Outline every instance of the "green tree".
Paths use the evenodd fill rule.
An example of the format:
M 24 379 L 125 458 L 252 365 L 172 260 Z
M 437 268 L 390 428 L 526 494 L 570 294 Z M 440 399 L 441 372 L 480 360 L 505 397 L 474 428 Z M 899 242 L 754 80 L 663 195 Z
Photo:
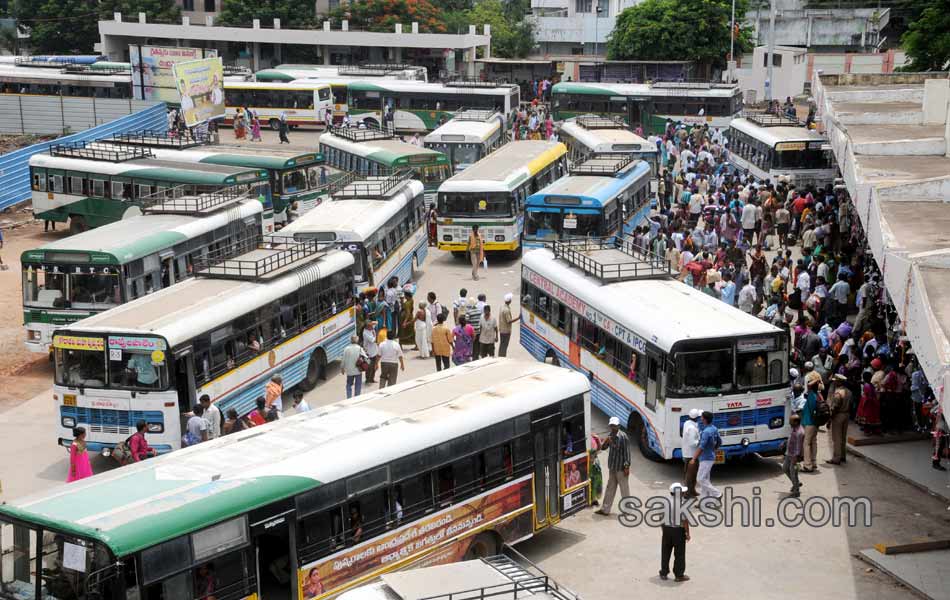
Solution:
M 1 48 L 7 51 L 11 54 L 16 54 L 18 47 L 18 42 L 16 29 L 11 26 L 9 27 L 4 27 L 0 28 L 0 48 Z
M 429 0 L 364 0 L 352 2 L 331 11 L 330 18 L 336 28 L 341 20 L 348 20 L 350 28 L 381 32 L 393 32 L 397 23 L 409 27 L 414 22 L 418 23 L 419 31 L 425 33 L 443 33 L 447 31 L 446 25 L 443 20 L 443 12 L 441 8 Z
M 18 26 L 30 34 L 29 44 L 35 53 L 47 54 L 92 53 L 94 44 L 99 41 L 98 26 L 98 3 L 94 0 L 23 0 L 18 3 L 17 12 Z
M 902 46 L 911 62 L 901 70 L 910 71 L 935 71 L 944 70 L 950 60 L 950 0 L 932 0 L 924 9 L 917 20 L 911 23 L 901 39 Z
M 703 66 L 724 66 L 730 49 L 731 1 L 726 0 L 647 0 L 621 12 L 607 43 L 607 58 L 625 60 L 693 60 Z M 736 54 L 740 53 L 751 46 L 748 31 L 740 28 L 739 34 L 736 38 Z M 735 15 L 740 16 L 746 13 L 747 0 L 736 0 Z
M 174 0 L 100 0 L 99 5 L 100 20 L 111 20 L 115 12 L 123 13 L 123 19 L 137 19 L 138 12 L 145 12 L 148 22 L 165 23 L 180 23 L 181 9 L 175 4 Z
M 479 0 L 468 14 L 469 23 L 476 25 L 479 31 L 484 24 L 489 24 L 491 28 L 491 47 L 492 55 L 503 58 L 516 58 L 525 56 L 535 47 L 535 41 L 533 24 L 523 19 L 526 13 L 525 2 L 517 0 L 504 4 L 499 0 Z
M 260 19 L 261 25 L 265 27 L 271 27 L 274 18 L 280 19 L 282 27 L 293 28 L 303 28 L 315 26 L 316 22 L 315 3 L 311 0 L 268 0 L 260 1 L 238 0 L 223 0 L 220 12 L 217 18 L 217 23 L 225 26 L 250 27 L 255 19 Z

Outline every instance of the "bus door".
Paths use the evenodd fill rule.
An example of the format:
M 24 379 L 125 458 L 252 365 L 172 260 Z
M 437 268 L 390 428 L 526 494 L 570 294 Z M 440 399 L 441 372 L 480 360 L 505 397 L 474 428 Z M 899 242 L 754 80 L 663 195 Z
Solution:
M 636 128 L 638 124 L 643 124 L 642 102 L 632 98 L 628 98 L 627 105 L 627 123 L 632 128 Z
M 576 314 L 572 313 L 572 324 L 571 333 L 569 339 L 569 357 L 570 363 L 579 367 L 581 366 L 581 354 L 580 331 L 580 317 Z
M 559 438 L 561 421 L 560 414 L 554 414 L 532 422 L 532 436 L 534 447 L 534 462 L 535 529 L 540 529 L 553 524 L 559 521 Z
M 159 255 L 159 259 L 161 263 L 161 267 L 162 285 L 164 289 L 176 283 L 176 273 L 174 251 L 169 249 L 161 252 Z
M 646 392 L 645 403 L 647 408 L 655 412 L 657 411 L 657 402 L 664 402 L 665 389 L 664 380 L 665 374 L 663 370 L 663 364 L 660 358 L 653 354 L 648 353 L 646 360 Z
M 192 345 L 175 352 L 175 382 L 178 399 L 179 412 L 181 421 L 181 432 L 184 432 L 187 419 L 184 415 L 191 410 L 197 401 L 195 385 L 195 367 L 194 354 Z
M 296 519 L 293 497 L 252 511 L 249 516 L 252 546 L 254 550 L 258 588 L 257 598 L 281 600 L 297 599 L 297 574 L 298 566 L 295 548 Z

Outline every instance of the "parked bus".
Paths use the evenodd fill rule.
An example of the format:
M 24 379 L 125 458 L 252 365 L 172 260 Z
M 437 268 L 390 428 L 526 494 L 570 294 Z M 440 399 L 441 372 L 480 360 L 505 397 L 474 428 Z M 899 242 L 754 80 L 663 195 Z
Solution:
M 250 108 L 257 116 L 263 125 L 267 124 L 273 131 L 278 129 L 281 114 L 286 114 L 289 126 L 326 126 L 326 117 L 333 111 L 333 100 L 330 84 L 300 81 L 277 84 L 269 83 L 235 81 L 224 81 L 226 112 L 224 123 L 232 124 L 238 108 Z
M 288 82 L 303 79 L 343 77 L 357 79 L 406 80 L 427 82 L 428 73 L 426 67 L 400 64 L 327 65 L 299 64 L 281 64 L 271 68 L 258 71 L 254 74 L 255 80 L 265 82 Z
M 681 459 L 682 425 L 692 408 L 710 412 L 723 440 L 715 461 L 756 453 L 767 455 L 780 454 L 787 439 L 791 394 L 788 382 L 788 333 L 670 277 L 664 257 L 640 254 L 629 243 L 615 239 L 554 241 L 552 247 L 528 252 L 522 262 L 521 343 L 535 359 L 554 362 L 590 376 L 593 403 L 609 415 L 619 417 L 647 458 Z
M 423 264 L 428 252 L 424 190 L 420 182 L 411 178 L 413 172 L 407 170 L 390 176 L 371 177 L 351 183 L 333 194 L 333 201 L 325 203 L 304 215 L 282 230 L 281 235 L 293 236 L 297 240 L 314 240 L 321 243 L 330 243 L 353 254 L 355 289 L 384 286 L 391 277 L 396 277 L 401 285 L 413 280 L 415 269 Z
M 376 129 L 338 128 L 331 133 L 321 134 L 319 141 L 319 149 L 328 164 L 338 169 L 373 176 L 391 174 L 400 169 L 409 168 L 413 170 L 414 176 L 422 182 L 425 188 L 427 202 L 434 202 L 436 193 L 443 181 L 451 176 L 451 165 L 448 159 L 443 153 L 398 140 L 392 133 Z
M 330 597 L 383 573 L 421 563 L 456 562 L 462 558 L 498 554 L 502 544 L 525 540 L 589 507 L 588 446 L 590 435 L 589 386 L 586 377 L 570 371 L 511 359 L 485 359 L 398 384 L 294 416 L 0 505 L 0 548 L 4 555 L 0 592 L 6 599 L 60 598 L 81 600 L 170 599 L 312 599 Z
M 377 126 L 385 124 L 384 114 L 391 114 L 391 121 L 396 131 L 420 132 L 431 131 L 448 121 L 456 111 L 464 109 L 492 110 L 507 116 L 520 105 L 520 92 L 518 86 L 485 82 L 462 82 L 428 83 L 408 81 L 356 81 L 348 85 L 348 111 L 353 122 L 365 121 L 368 125 Z
M 625 154 L 648 163 L 652 171 L 654 179 L 659 176 L 659 155 L 656 145 L 637 135 L 618 119 L 601 117 L 596 115 L 584 115 L 564 121 L 559 127 L 559 140 L 566 145 L 572 162 L 582 162 L 591 155 L 610 154 Z
M 145 214 L 106 225 L 96 230 L 81 233 L 23 252 L 21 256 L 24 324 L 26 331 L 26 347 L 33 352 L 50 353 L 53 331 L 84 318 L 167 287 L 192 275 L 195 261 L 211 253 L 221 253 L 234 246 L 256 240 L 262 233 L 262 205 L 254 198 L 242 201 L 235 198 L 213 214 Z
M 553 241 L 575 238 L 620 238 L 629 233 L 648 216 L 651 208 L 650 184 L 652 179 L 650 164 L 623 154 L 601 154 L 571 166 L 570 173 L 528 197 L 525 210 L 524 248 L 536 248 Z
M 486 251 L 520 251 L 524 226 L 524 207 L 528 197 L 556 180 L 567 172 L 566 147 L 558 142 L 530 140 L 520 140 L 511 142 L 443 183 L 438 192 L 437 240 L 438 249 L 452 251 L 457 257 L 467 251 L 468 240 L 472 225 L 479 225 Z
M 493 111 L 481 111 L 467 110 L 456 113 L 452 119 L 426 136 L 423 141 L 425 147 L 441 152 L 449 158 L 455 173 L 460 172 L 505 144 L 507 140 L 505 125 L 505 117 Z
M 555 120 L 564 120 L 585 114 L 592 114 L 621 119 L 631 127 L 642 125 L 645 131 L 652 133 L 663 133 L 667 120 L 693 125 L 707 124 L 715 128 L 726 128 L 734 117 L 738 117 L 742 109 L 742 91 L 737 84 L 661 82 L 635 84 L 562 82 L 554 85 L 552 89 L 553 112 Z
M 751 174 L 761 181 L 770 180 L 774 183 L 782 178 L 802 189 L 810 185 L 819 189 L 835 181 L 837 170 L 831 146 L 827 139 L 817 131 L 805 128 L 798 122 L 782 116 L 754 113 L 734 120 L 727 135 L 729 141 L 728 154 L 729 162 Z
M 59 222 L 69 221 L 71 231 L 76 233 L 141 214 L 142 199 L 156 195 L 172 197 L 193 196 L 217 191 L 239 185 L 247 188 L 248 193 L 262 200 L 265 224 L 274 219 L 268 171 L 241 167 L 158 160 L 148 148 L 119 146 L 101 143 L 53 145 L 48 153 L 35 154 L 30 159 L 33 212 L 37 219 Z
M 272 375 L 282 375 L 284 388 L 312 389 L 325 375 L 326 364 L 338 359 L 354 332 L 352 254 L 322 248 L 314 242 L 299 243 L 281 236 L 267 236 L 243 247 L 255 249 L 239 254 L 232 249 L 195 261 L 195 277 L 75 323 L 53 334 L 55 373 L 54 388 L 59 444 L 70 445 L 74 426 L 85 426 L 90 451 L 107 453 L 133 433 L 139 418 L 149 422 L 151 444 L 162 453 L 180 447 L 183 417 L 201 396 L 207 393 L 223 414 L 233 407 L 241 416 L 250 413 Z

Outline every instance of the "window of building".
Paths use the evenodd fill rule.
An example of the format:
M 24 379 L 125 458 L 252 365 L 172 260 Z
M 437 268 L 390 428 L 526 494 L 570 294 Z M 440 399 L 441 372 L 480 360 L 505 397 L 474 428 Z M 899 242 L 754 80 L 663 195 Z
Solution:
M 575 0 L 575 11 L 578 13 L 588 13 L 592 12 L 593 0 Z
M 204 0 L 204 12 L 216 12 L 216 0 Z
M 182 5 L 182 10 L 188 12 L 194 11 L 194 0 L 183 0 Z

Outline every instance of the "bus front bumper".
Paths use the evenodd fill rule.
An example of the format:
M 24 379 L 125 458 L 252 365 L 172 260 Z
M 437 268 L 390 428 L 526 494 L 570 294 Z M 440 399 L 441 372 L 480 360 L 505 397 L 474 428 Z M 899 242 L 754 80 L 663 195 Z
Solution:
M 775 439 L 757 442 L 751 442 L 746 445 L 738 444 L 723 445 L 720 449 L 724 452 L 726 459 L 738 458 L 744 456 L 752 454 L 758 454 L 764 456 L 773 456 L 781 454 L 784 452 L 785 439 Z M 680 448 L 676 448 L 673 451 L 673 459 L 682 459 L 682 452 Z
M 498 242 L 486 241 L 484 245 L 485 251 L 514 251 L 520 246 L 517 240 L 506 242 Z M 437 246 L 439 250 L 458 252 L 467 252 L 468 248 L 466 242 L 459 243 L 445 242 L 440 241 Z
M 112 451 L 116 445 L 115 443 L 94 442 L 87 442 L 87 450 L 94 453 L 99 453 L 106 457 L 111 456 Z M 162 454 L 171 452 L 175 449 L 170 445 L 150 445 L 158 454 Z M 73 439 L 59 438 L 58 445 L 68 449 L 73 443 Z

